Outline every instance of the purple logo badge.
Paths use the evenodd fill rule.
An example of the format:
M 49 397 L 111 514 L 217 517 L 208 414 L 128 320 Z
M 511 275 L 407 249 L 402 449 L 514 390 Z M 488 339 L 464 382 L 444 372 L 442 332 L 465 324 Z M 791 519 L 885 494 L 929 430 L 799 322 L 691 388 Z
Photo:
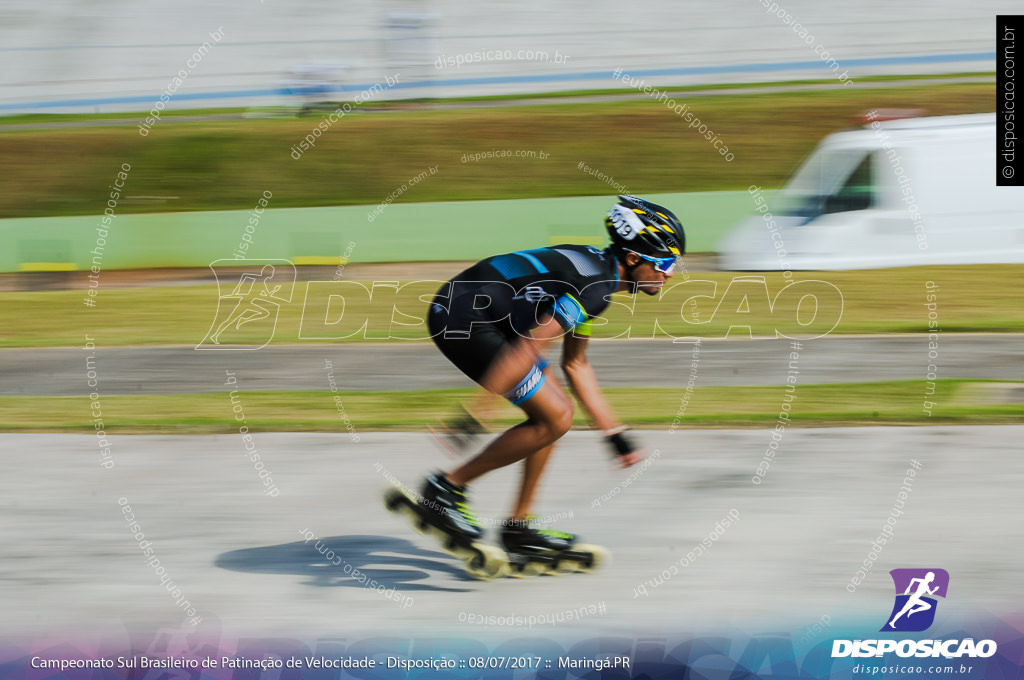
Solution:
M 896 594 L 893 610 L 881 632 L 899 631 L 904 632 L 917 632 L 924 631 L 932 625 L 936 613 L 937 601 L 933 596 L 946 597 L 950 577 L 946 570 L 937 568 L 929 569 L 895 569 L 890 572 L 894 582 Z

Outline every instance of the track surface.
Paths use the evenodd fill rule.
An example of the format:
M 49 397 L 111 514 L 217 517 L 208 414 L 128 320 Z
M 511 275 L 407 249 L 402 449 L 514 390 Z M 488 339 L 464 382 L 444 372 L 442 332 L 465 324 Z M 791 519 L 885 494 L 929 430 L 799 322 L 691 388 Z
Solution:
M 0 524 L 0 600 L 6 605 L 1 634 L 97 630 L 127 622 L 179 626 L 184 616 L 144 558 L 124 519 L 118 499 L 125 498 L 167 574 L 204 618 L 200 630 L 258 634 L 321 634 L 358 624 L 361 634 L 498 633 L 507 638 L 532 633 L 522 626 L 481 626 L 464 621 L 469 616 L 554 615 L 595 605 L 606 610 L 562 626 L 611 631 L 706 630 L 733 623 L 754 631 L 799 628 L 829 614 L 834 628 L 857 616 L 877 617 L 879 627 L 892 604 L 891 567 L 940 566 L 952 574 L 951 597 L 941 605 L 953 617 L 970 605 L 1002 610 L 1021 601 L 1020 566 L 1024 529 L 1019 521 L 1024 464 L 1019 452 L 1024 426 L 796 429 L 785 431 L 779 452 L 761 486 L 750 483 L 770 437 L 766 430 L 647 432 L 641 436 L 657 453 L 648 469 L 623 488 L 628 473 L 611 470 L 593 432 L 572 432 L 555 455 L 537 509 L 541 515 L 573 514 L 555 524 L 613 549 L 614 563 L 596 574 L 483 583 L 467 580 L 452 560 L 378 503 L 388 473 L 414 486 L 427 470 L 451 464 L 423 435 L 360 433 L 360 441 L 333 434 L 256 434 L 255 444 L 281 495 L 267 497 L 239 436 L 112 436 L 113 469 L 98 466 L 96 438 L 90 435 L 0 434 L 5 486 L 2 503 L 8 520 Z M 883 547 L 873 573 L 852 595 L 846 588 L 892 510 L 912 457 L 922 463 L 889 544 Z M 504 518 L 519 470 L 505 469 L 483 479 L 473 488 L 473 503 L 483 518 Z M 656 586 L 650 581 L 692 551 L 733 508 L 740 517 L 709 550 Z M 349 564 L 412 601 L 408 609 L 353 581 Z M 309 529 L 343 561 L 331 566 L 299 533 Z M 532 635 L 551 634 L 554 626 L 538 624 Z M 647 582 L 647 596 L 634 589 Z
M 473 384 L 449 364 L 432 344 L 348 345 L 271 346 L 255 351 L 197 351 L 190 347 L 112 348 L 97 350 L 96 369 L 103 395 L 223 392 L 225 369 L 237 373 L 239 386 L 246 390 L 316 390 L 329 388 L 326 359 L 341 390 L 411 390 L 467 387 Z M 790 347 L 789 340 L 703 341 L 697 356 L 692 344 L 663 341 L 596 341 L 588 351 L 603 386 L 676 387 L 688 383 L 693 357 L 699 358 L 696 385 L 769 385 L 785 383 Z M 801 384 L 925 379 L 928 363 L 927 335 L 913 336 L 831 337 L 802 342 L 800 353 Z M 0 395 L 87 395 L 91 390 L 86 381 L 85 352 L 80 349 L 11 349 L 0 351 Z M 937 364 L 940 378 L 1024 379 L 1024 335 L 942 334 Z

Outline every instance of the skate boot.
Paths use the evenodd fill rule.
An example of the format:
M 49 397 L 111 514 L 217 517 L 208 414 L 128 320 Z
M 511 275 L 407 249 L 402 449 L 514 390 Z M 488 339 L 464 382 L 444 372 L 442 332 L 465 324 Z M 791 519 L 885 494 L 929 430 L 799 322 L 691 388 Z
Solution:
M 533 576 L 543 574 L 561 574 L 575 572 L 587 572 L 595 568 L 608 559 L 608 552 L 599 546 L 577 544 L 577 538 L 574 534 L 540 527 L 535 517 L 529 517 L 525 520 L 508 520 L 503 523 L 502 534 L 502 543 L 509 555 L 511 575 L 521 577 Z
M 507 554 L 499 548 L 479 541 L 483 533 L 480 524 L 468 506 L 464 488 L 451 483 L 440 474 L 433 474 L 425 480 L 422 494 L 418 496 L 404 487 L 389 486 L 385 491 L 383 498 L 385 508 L 392 513 L 403 515 L 411 522 L 414 529 L 437 540 L 443 549 L 461 562 L 466 573 L 475 579 L 489 580 L 506 576 L 509 570 Z
M 447 535 L 474 541 L 482 537 L 483 533 L 481 525 L 468 505 L 465 488 L 453 484 L 439 473 L 428 476 L 425 481 L 419 503 L 423 516 L 427 521 Z
M 503 522 L 501 540 L 507 551 L 520 553 L 534 553 L 561 552 L 570 548 L 576 542 L 576 536 L 573 534 L 540 527 L 533 516 L 529 516 L 524 520 L 518 520 L 510 519 Z

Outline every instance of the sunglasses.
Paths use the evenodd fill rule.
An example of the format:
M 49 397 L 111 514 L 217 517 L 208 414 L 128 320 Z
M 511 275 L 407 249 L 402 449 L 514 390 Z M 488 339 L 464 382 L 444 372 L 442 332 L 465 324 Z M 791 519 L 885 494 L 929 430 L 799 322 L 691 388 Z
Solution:
M 673 256 L 669 257 L 659 258 L 649 256 L 633 251 L 627 251 L 634 253 L 644 260 L 652 263 L 656 270 L 666 275 L 671 275 L 674 271 L 678 258 Z

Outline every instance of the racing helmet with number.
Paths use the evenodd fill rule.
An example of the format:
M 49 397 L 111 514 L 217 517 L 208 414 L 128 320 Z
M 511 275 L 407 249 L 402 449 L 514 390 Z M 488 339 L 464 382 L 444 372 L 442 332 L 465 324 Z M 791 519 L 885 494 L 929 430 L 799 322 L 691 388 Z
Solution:
M 685 252 L 685 236 L 683 226 L 677 217 L 668 209 L 631 195 L 618 195 L 619 201 L 609 212 L 605 220 L 606 228 L 611 239 L 611 248 L 620 259 L 624 255 L 624 251 L 631 251 L 648 256 L 661 258 L 682 256 Z

